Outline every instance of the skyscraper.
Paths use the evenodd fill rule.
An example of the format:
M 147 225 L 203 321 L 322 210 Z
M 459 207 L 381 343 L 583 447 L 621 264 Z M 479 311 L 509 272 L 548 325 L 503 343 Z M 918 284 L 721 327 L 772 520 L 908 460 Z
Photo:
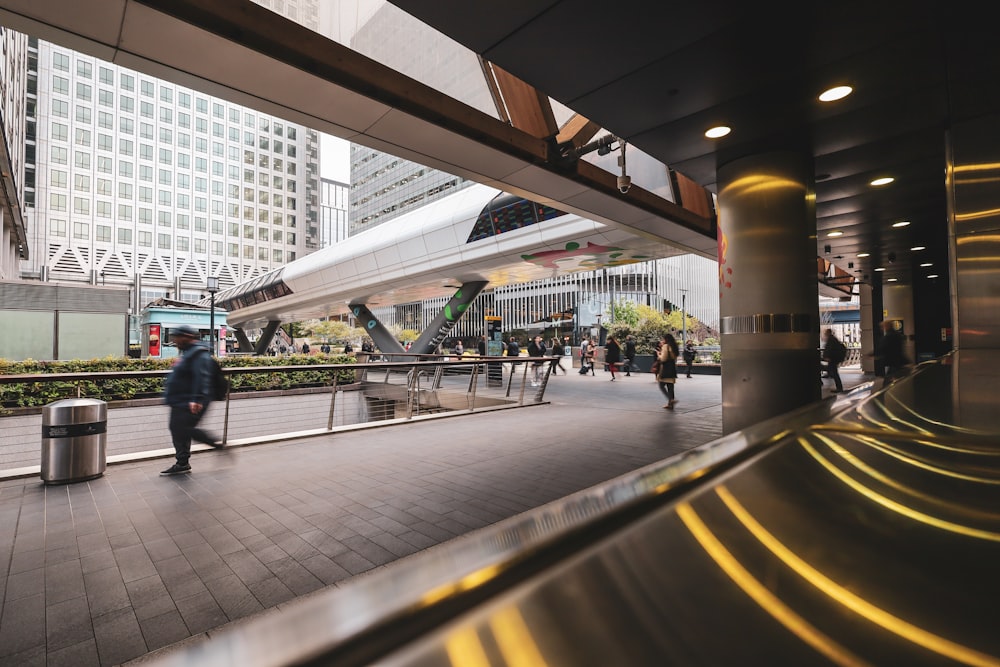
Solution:
M 218 276 L 223 287 L 243 282 L 318 248 L 318 133 L 300 125 L 39 40 L 33 52 L 38 91 L 30 121 L 35 123 L 34 157 L 34 181 L 27 208 L 29 259 L 22 263 L 22 278 L 137 286 L 133 303 L 137 309 L 157 295 L 190 300 L 200 297 L 208 276 Z

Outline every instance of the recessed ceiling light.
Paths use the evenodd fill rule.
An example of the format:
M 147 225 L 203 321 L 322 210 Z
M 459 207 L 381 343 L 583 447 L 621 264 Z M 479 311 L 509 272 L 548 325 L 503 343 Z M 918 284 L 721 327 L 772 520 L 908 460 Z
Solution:
M 888 281 L 886 282 L 895 282 L 899 280 L 896 278 L 890 278 L 886 280 Z
M 832 231 L 827 234 L 828 237 L 838 237 L 843 236 L 844 232 L 843 231 L 835 230 L 837 231 Z
M 723 137 L 727 135 L 731 132 L 731 128 L 726 126 L 719 126 L 708 129 L 705 133 L 705 136 L 709 138 L 719 138 Z
M 927 277 L 928 279 L 937 278 L 939 277 L 938 274 L 929 274 Z
M 919 246 L 914 246 L 909 249 L 912 251 L 921 251 L 926 249 L 926 247 L 925 246 L 921 246 L 917 245 Z
M 849 95 L 853 92 L 853 88 L 849 86 L 844 85 L 842 86 L 837 86 L 829 89 L 820 94 L 818 100 L 825 102 L 835 101 L 843 98 Z
M 896 228 L 900 228 L 908 226 L 911 224 L 910 221 L 902 220 L 904 221 L 899 221 L 892 224 L 892 227 Z
M 933 263 L 929 262 L 925 262 L 927 263 L 922 263 L 921 262 L 920 267 L 923 268 L 929 267 L 933 265 Z
M 885 267 L 877 267 L 873 269 L 873 270 L 877 272 L 881 272 L 886 270 Z
M 864 252 L 860 252 L 862 253 L 858 253 L 857 256 L 858 258 L 862 258 L 869 257 L 870 255 L 870 253 Z
M 880 177 L 870 182 L 870 186 L 881 186 L 889 184 L 893 182 L 895 178 L 889 177 Z

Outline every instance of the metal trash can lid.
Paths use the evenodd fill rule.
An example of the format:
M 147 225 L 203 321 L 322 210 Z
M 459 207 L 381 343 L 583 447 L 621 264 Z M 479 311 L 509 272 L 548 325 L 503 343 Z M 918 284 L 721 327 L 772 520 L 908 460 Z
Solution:
M 46 405 L 42 408 L 42 426 L 88 423 L 106 421 L 107 413 L 107 403 L 101 400 L 88 398 L 72 398 L 60 400 Z

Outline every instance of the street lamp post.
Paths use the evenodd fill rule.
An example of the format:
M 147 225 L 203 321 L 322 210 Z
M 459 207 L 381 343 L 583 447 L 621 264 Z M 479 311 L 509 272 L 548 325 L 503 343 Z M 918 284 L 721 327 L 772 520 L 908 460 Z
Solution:
M 217 353 L 215 325 L 215 295 L 219 288 L 219 278 L 214 276 L 208 276 L 206 288 L 210 295 L 210 351 L 213 356 Z
M 680 290 L 682 293 L 682 347 L 686 347 L 687 328 L 686 325 L 686 290 Z

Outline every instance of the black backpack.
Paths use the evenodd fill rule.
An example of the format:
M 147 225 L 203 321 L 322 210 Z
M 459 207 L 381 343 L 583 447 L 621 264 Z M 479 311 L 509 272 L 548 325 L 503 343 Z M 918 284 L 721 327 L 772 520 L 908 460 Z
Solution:
M 827 344 L 827 356 L 830 363 L 839 364 L 845 360 L 847 351 L 846 347 L 843 343 L 836 339 L 831 338 Z
M 218 401 L 225 400 L 230 390 L 230 383 L 228 379 L 224 374 L 218 360 L 211 354 L 207 352 L 211 366 L 212 381 L 210 399 Z

